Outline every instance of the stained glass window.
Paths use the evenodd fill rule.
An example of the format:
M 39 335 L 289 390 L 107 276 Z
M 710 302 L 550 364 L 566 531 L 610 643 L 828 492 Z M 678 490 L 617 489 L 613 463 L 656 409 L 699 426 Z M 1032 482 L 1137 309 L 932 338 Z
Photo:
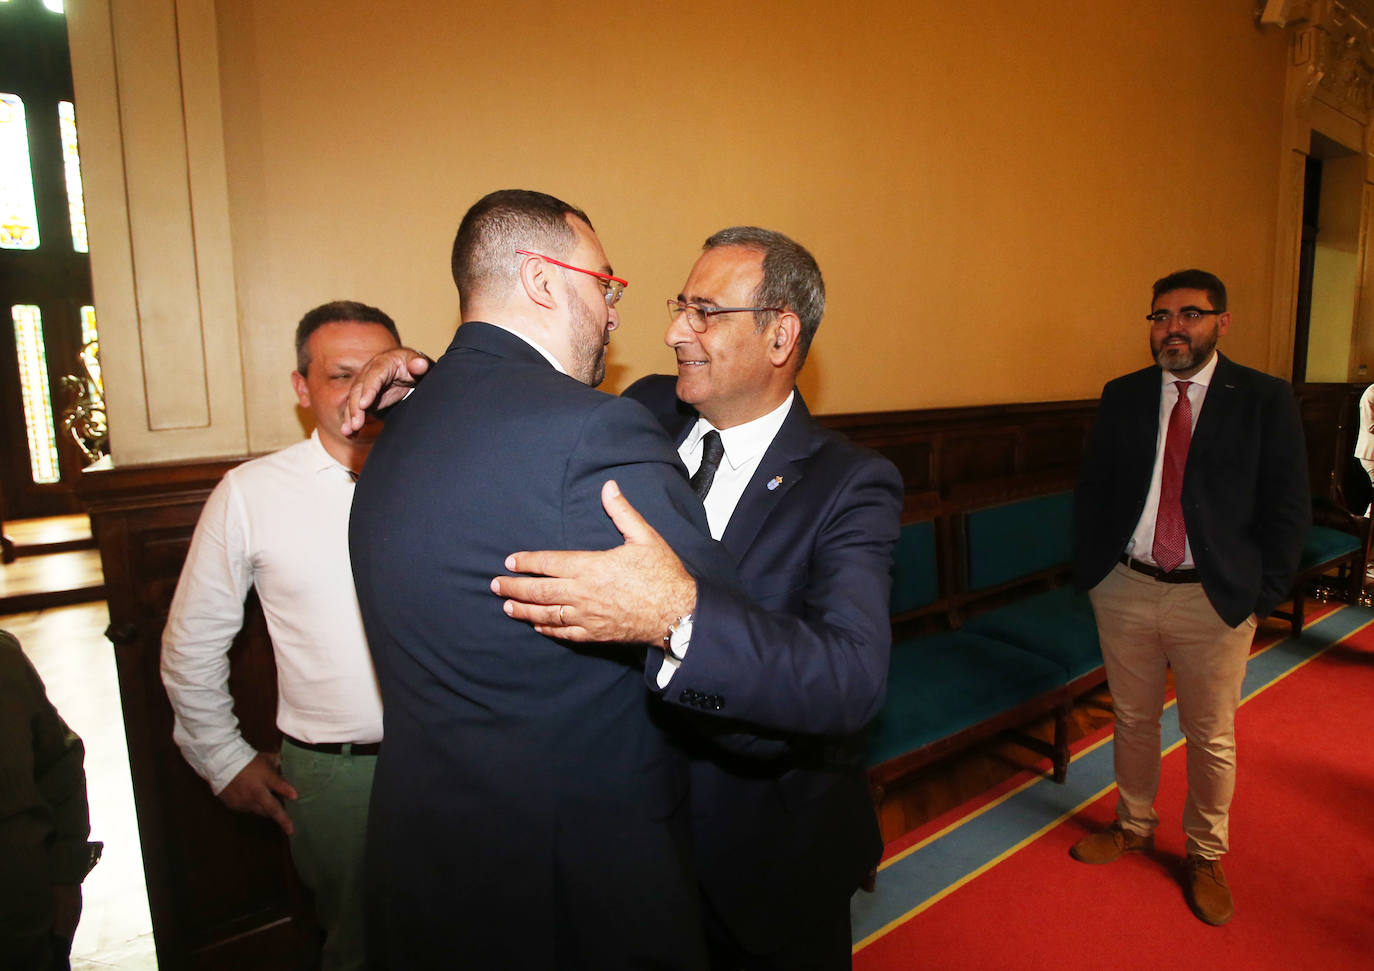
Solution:
M 12 309 L 21 391 L 29 450 L 32 480 L 37 483 L 57 483 L 60 478 L 41 316 L 38 306 L 16 304 Z
M 98 336 L 94 306 L 83 306 L 81 310 L 82 332 L 82 349 L 80 354 L 88 372 L 98 391 L 103 395 L 103 381 L 99 361 Z
M 83 253 L 89 252 L 82 185 L 74 107 L 73 102 L 59 101 L 58 109 L 73 248 L 76 252 Z
M 0 93 L 0 248 L 31 250 L 39 246 L 39 234 L 23 99 L 11 94 Z

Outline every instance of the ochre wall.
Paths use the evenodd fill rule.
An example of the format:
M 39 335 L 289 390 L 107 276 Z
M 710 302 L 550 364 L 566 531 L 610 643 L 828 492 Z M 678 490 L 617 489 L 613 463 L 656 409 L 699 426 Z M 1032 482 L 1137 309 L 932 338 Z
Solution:
M 829 311 L 801 383 L 814 411 L 833 412 L 1095 397 L 1105 379 L 1147 363 L 1145 321 L 1151 280 L 1173 269 L 1196 264 L 1218 272 L 1232 291 L 1233 328 L 1222 348 L 1239 361 L 1266 368 L 1287 35 L 1255 27 L 1252 0 L 1067 0 L 1052 4 L 883 0 L 867 3 L 606 0 L 593 6 L 541 0 L 483 3 L 425 0 L 386 5 L 370 0 L 218 0 L 217 13 L 231 218 L 250 450 L 273 449 L 300 436 L 287 378 L 293 364 L 289 332 L 302 311 L 329 298 L 358 298 L 389 310 L 411 344 L 438 355 L 456 327 L 457 303 L 446 265 L 453 231 L 468 204 L 495 187 L 539 187 L 587 209 L 618 273 L 631 281 L 611 353 L 608 390 L 672 363 L 662 343 L 664 298 L 677 293 L 705 235 L 730 223 L 756 223 L 790 233 L 814 251 L 828 279 Z

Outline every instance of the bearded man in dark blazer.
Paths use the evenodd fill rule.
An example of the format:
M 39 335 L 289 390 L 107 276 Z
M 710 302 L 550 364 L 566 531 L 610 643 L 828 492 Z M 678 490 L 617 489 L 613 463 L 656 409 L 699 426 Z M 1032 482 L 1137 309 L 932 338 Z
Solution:
M 1158 818 L 1153 805 L 1160 777 L 1160 721 L 1168 668 L 1173 670 L 1180 725 L 1186 740 L 1188 792 L 1183 821 L 1186 843 L 1184 890 L 1195 916 L 1212 925 L 1230 920 L 1235 904 L 1220 862 L 1229 847 L 1228 820 L 1236 769 L 1234 720 L 1255 627 L 1290 591 L 1311 514 L 1302 428 L 1292 390 L 1285 381 L 1233 363 L 1214 349 L 1231 324 L 1223 283 L 1210 272 L 1183 269 L 1154 283 L 1148 337 L 1156 365 L 1113 380 L 1104 387 L 1099 412 L 1085 455 L 1075 501 L 1075 580 L 1093 602 L 1115 714 L 1114 757 L 1119 797 L 1113 826 L 1080 839 L 1070 852 L 1083 863 L 1109 863 L 1125 853 L 1151 849 Z
M 687 839 L 687 763 L 657 724 L 660 702 L 643 690 L 643 650 L 596 643 L 572 649 L 508 619 L 488 587 L 510 550 L 570 545 L 604 548 L 621 540 L 600 504 L 601 483 L 612 478 L 687 563 L 689 590 L 734 584 L 733 566 L 708 533 L 702 510 L 657 422 L 640 404 L 593 390 L 604 374 L 604 348 L 619 320 L 615 306 L 627 282 L 615 276 L 585 213 L 542 193 L 508 190 L 486 196 L 467 211 L 453 245 L 452 266 L 463 317 L 452 344 L 409 400 L 392 411 L 358 483 L 349 529 L 353 573 L 384 704 L 384 733 L 370 808 L 368 855 L 371 965 L 396 971 L 460 966 L 515 969 L 701 968 L 705 957 Z
M 495 581 L 515 617 L 531 620 L 552 637 L 657 643 L 662 661 L 647 664 L 648 689 L 682 713 L 681 743 L 692 758 L 692 830 L 713 969 L 837 969 L 851 966 L 849 899 L 881 855 L 882 843 L 862 770 L 862 732 L 884 701 L 890 645 L 890 567 L 903 498 L 900 474 L 888 460 L 823 428 L 811 418 L 794 383 L 824 310 L 824 284 L 812 254 L 780 232 L 737 226 L 712 235 L 670 309 L 665 341 L 676 353 L 678 375 L 645 378 L 625 391 L 659 416 L 704 502 L 710 527 L 737 564 L 747 597 L 701 585 L 687 598 L 655 578 L 675 572 L 673 551 L 640 521 L 623 496 L 609 493 L 606 504 L 627 537 L 626 545 L 608 552 L 521 552 L 507 563 L 512 572 L 546 574 L 554 579 L 506 576 Z M 679 616 L 666 640 L 659 617 Z

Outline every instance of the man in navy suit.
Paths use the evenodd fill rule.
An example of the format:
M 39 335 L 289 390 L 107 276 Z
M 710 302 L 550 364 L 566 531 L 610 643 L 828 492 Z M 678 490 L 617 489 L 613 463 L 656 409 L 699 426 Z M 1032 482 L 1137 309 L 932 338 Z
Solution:
M 519 553 L 506 563 L 513 572 L 546 574 L 556 579 L 500 577 L 494 584 L 513 614 L 560 638 L 652 642 L 665 647 L 662 663 L 647 665 L 650 690 L 683 712 L 682 743 L 691 756 L 694 851 L 714 969 L 830 969 L 850 967 L 849 899 L 880 856 L 882 844 L 862 771 L 862 731 L 883 703 L 890 646 L 889 598 L 891 551 L 898 533 L 903 483 L 892 463 L 815 423 L 794 384 L 824 310 L 824 288 L 819 269 L 808 251 L 778 232 L 739 226 L 711 236 L 677 299 L 668 301 L 670 322 L 665 341 L 677 354 L 678 377 L 646 377 L 625 392 L 659 415 L 703 499 L 710 528 L 737 563 L 748 598 L 702 585 L 689 597 L 657 579 L 678 570 L 672 549 L 641 523 L 628 502 L 612 490 L 606 501 L 628 543 L 609 552 Z M 681 618 L 663 646 L 661 616 Z
M 1224 285 L 1214 274 L 1184 269 L 1154 283 L 1149 338 L 1156 365 L 1111 381 L 1103 389 L 1098 417 L 1086 451 L 1075 501 L 1075 579 L 1093 600 L 1115 715 L 1114 754 L 1119 797 L 1113 827 L 1084 837 L 1070 851 L 1079 861 L 1101 864 L 1151 847 L 1158 818 L 1153 806 L 1160 775 L 1160 722 L 1168 667 L 1173 670 L 1180 724 L 1187 741 L 1188 796 L 1183 820 L 1186 842 L 1184 885 L 1189 906 L 1202 921 L 1219 925 L 1232 917 L 1233 899 L 1219 860 L 1228 848 L 1228 814 L 1235 783 L 1234 719 L 1256 623 L 1288 596 L 1311 515 L 1303 437 L 1292 388 L 1284 381 L 1233 363 L 1214 349 L 1231 324 Z
M 608 547 L 621 539 L 600 505 L 601 483 L 612 478 L 679 554 L 690 572 L 679 584 L 690 591 L 735 583 L 729 559 L 709 538 L 702 510 L 657 422 L 640 404 L 592 390 L 604 374 L 604 347 L 619 320 L 615 305 L 623 289 L 584 213 L 541 193 L 507 189 L 484 197 L 467 212 L 455 238 L 451 265 L 461 298 L 462 322 L 448 350 L 403 407 L 393 410 L 357 485 L 350 526 L 352 568 L 384 703 L 384 733 L 370 808 L 368 855 L 371 963 L 398 971 L 455 966 L 527 969 L 699 968 L 706 962 L 687 841 L 687 763 L 657 724 L 660 702 L 643 691 L 643 650 L 597 643 L 570 648 L 509 620 L 488 588 L 510 550 L 560 546 Z

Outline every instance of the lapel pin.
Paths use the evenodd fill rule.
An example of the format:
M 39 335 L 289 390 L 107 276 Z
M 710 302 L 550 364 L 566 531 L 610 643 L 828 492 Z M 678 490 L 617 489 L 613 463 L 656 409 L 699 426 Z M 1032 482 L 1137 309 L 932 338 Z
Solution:
M 776 490 L 783 480 L 783 476 L 776 476 L 768 482 L 767 488 L 770 492 Z

